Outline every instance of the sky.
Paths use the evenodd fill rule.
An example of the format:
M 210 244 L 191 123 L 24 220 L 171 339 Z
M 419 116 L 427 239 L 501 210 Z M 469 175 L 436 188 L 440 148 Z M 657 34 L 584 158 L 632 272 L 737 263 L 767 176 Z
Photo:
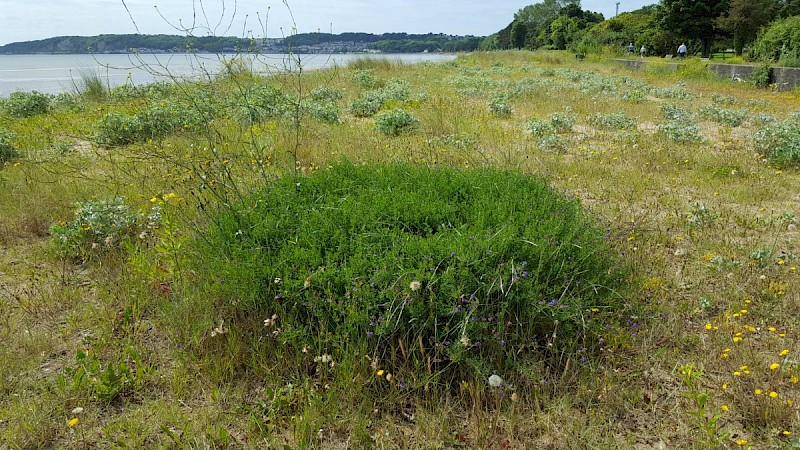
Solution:
M 0 45 L 66 35 L 126 34 L 130 33 L 155 34 L 185 34 L 184 30 L 194 26 L 194 35 L 279 37 L 291 34 L 294 24 L 299 33 L 322 31 L 335 33 L 352 32 L 383 33 L 387 32 L 432 33 L 485 36 L 504 28 L 512 19 L 515 11 L 538 0 L 285 0 L 132 0 L 0 0 Z M 583 9 L 600 12 L 607 18 L 614 17 L 616 0 L 582 0 Z M 620 0 L 619 12 L 632 11 L 658 0 Z

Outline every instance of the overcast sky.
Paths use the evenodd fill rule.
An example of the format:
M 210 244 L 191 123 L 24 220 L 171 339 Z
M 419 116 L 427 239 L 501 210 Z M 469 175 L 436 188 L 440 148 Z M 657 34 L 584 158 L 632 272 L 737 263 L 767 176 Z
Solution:
M 149 34 L 184 34 L 174 28 L 189 28 L 193 23 L 199 27 L 193 34 L 237 36 L 249 33 L 263 38 L 265 24 L 267 38 L 291 34 L 292 23 L 286 5 L 280 0 L 205 0 L 205 16 L 198 0 L 123 0 L 93 0 L 0 0 L 0 45 L 63 35 L 84 35 L 136 33 Z M 299 32 L 366 32 L 379 34 L 384 32 L 441 33 L 464 35 L 489 35 L 506 26 L 520 8 L 538 1 L 531 0 L 287 0 Z M 582 8 L 602 13 L 607 19 L 614 16 L 616 1 L 582 0 Z M 620 0 L 619 12 L 634 10 L 658 0 Z

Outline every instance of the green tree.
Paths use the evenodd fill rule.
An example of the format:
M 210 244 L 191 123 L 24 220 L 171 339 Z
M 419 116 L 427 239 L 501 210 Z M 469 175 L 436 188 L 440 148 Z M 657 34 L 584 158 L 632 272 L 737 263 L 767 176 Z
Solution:
M 674 33 L 684 39 L 699 39 L 702 44 L 702 53 L 704 57 L 709 57 L 712 43 L 719 33 L 717 25 L 717 18 L 723 13 L 728 11 L 729 4 L 728 0 L 661 0 L 656 16 L 660 28 L 666 31 Z
M 755 39 L 760 28 L 772 21 L 775 17 L 778 5 L 775 0 L 731 0 L 730 8 L 727 13 L 717 19 L 717 24 L 720 29 L 732 35 L 735 50 L 738 55 L 742 54 L 743 48 Z
M 752 49 L 753 57 L 762 61 L 777 62 L 782 65 L 795 66 L 800 64 L 800 15 L 776 21 L 762 31 L 755 42 Z
M 793 16 L 800 15 L 800 0 L 779 0 L 778 11 L 778 16 L 781 18 L 785 18 Z
M 512 25 L 511 32 L 511 45 L 517 49 L 521 49 L 525 47 L 528 32 L 527 25 L 523 22 L 514 21 Z

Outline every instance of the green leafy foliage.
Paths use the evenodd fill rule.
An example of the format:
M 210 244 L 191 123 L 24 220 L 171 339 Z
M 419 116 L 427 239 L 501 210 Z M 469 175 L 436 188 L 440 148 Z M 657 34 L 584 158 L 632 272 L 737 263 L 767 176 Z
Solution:
M 776 62 L 783 66 L 788 65 L 793 66 L 797 65 L 796 61 L 800 60 L 800 16 L 794 16 L 784 19 L 775 21 L 761 32 L 753 45 L 752 52 L 754 58 L 767 62 Z
M 14 134 L 4 129 L 0 128 L 0 164 L 8 162 L 18 157 L 19 155 L 18 151 L 13 146 Z
M 271 86 L 258 85 L 250 87 L 244 90 L 241 95 L 232 96 L 230 108 L 233 112 L 233 116 L 242 123 L 250 125 L 266 121 L 267 120 L 285 117 L 291 109 L 291 101 L 283 92 Z
M 355 82 L 362 88 L 369 89 L 374 89 L 379 87 L 382 85 L 382 81 L 376 76 L 373 69 L 360 69 L 353 72 L 352 77 Z
M 391 109 L 393 110 L 383 111 L 377 114 L 375 118 L 375 123 L 378 130 L 387 135 L 392 136 L 396 136 L 401 134 L 410 132 L 415 129 L 420 121 L 415 116 L 401 109 Z
M 551 191 L 543 181 L 526 175 L 486 169 L 463 170 L 396 165 L 373 167 L 340 164 L 301 178 L 282 178 L 248 201 L 246 209 L 220 213 L 201 244 L 204 265 L 195 269 L 224 282 L 213 284 L 257 320 L 274 329 L 282 353 L 309 348 L 327 356 L 322 362 L 347 360 L 369 373 L 371 369 L 363 354 L 391 363 L 397 378 L 422 384 L 439 379 L 448 383 L 493 373 L 514 374 L 533 364 L 563 362 L 559 355 L 596 346 L 621 306 L 627 271 L 604 240 L 602 232 L 582 213 L 577 203 Z
M 65 368 L 63 373 L 58 378 L 57 382 L 60 386 L 86 392 L 92 398 L 110 402 L 126 394 L 143 382 L 151 367 L 143 362 L 137 353 L 129 349 L 127 361 L 111 362 L 104 365 L 94 354 L 87 351 L 80 350 L 76 353 L 75 366 Z
M 719 108 L 718 106 L 711 104 L 713 105 L 704 105 L 698 111 L 701 117 L 708 119 L 721 124 L 733 127 L 739 126 L 744 122 L 747 117 L 747 111 L 745 110 Z
M 509 96 L 506 94 L 497 94 L 492 97 L 487 103 L 488 108 L 492 114 L 498 117 L 508 117 L 512 115 L 513 109 L 509 102 Z
M 74 214 L 74 218 L 70 221 L 52 225 L 50 231 L 52 236 L 51 240 L 55 251 L 59 256 L 85 260 L 119 248 L 126 242 L 136 239 L 141 239 L 141 233 L 159 226 L 160 220 L 160 210 L 156 207 L 146 216 L 131 209 L 125 202 L 125 198 L 120 196 L 109 200 L 94 200 L 78 203 Z
M 597 113 L 590 115 L 588 119 L 590 124 L 598 128 L 609 130 L 631 130 L 636 128 L 636 119 L 628 116 L 623 113 L 609 113 L 605 114 L 601 113 Z
M 357 117 L 372 117 L 379 111 L 386 101 L 386 99 L 382 91 L 377 90 L 375 91 L 369 91 L 365 93 L 359 98 L 350 102 L 350 112 Z
M 800 118 L 794 116 L 783 121 L 770 123 L 753 134 L 753 140 L 755 144 L 767 157 L 773 163 L 785 165 L 800 165 Z
M 23 92 L 12 92 L 4 103 L 4 107 L 8 114 L 15 117 L 30 117 L 48 112 L 50 107 L 51 96 L 37 91 Z
M 199 129 L 205 121 L 197 107 L 190 107 L 184 104 L 171 102 L 163 102 L 153 105 L 134 114 L 111 111 L 94 124 L 94 138 L 97 143 L 104 146 L 119 146 L 131 144 L 137 142 L 160 139 L 175 131 L 182 130 L 190 131 Z

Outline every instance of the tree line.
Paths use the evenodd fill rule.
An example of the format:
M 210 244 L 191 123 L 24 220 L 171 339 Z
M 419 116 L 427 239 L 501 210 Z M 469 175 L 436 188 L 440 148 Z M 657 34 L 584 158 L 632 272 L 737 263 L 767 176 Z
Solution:
M 800 65 L 800 0 L 666 0 L 605 20 L 602 14 L 581 9 L 580 0 L 545 0 L 520 9 L 507 27 L 485 38 L 479 47 L 484 50 L 501 49 L 566 49 L 581 53 L 623 53 L 630 42 L 638 48 L 645 45 L 650 55 L 674 54 L 679 43 L 685 43 L 689 48 L 689 53 L 708 56 L 715 51 L 731 48 L 737 54 L 756 60 L 782 62 L 788 65 Z

